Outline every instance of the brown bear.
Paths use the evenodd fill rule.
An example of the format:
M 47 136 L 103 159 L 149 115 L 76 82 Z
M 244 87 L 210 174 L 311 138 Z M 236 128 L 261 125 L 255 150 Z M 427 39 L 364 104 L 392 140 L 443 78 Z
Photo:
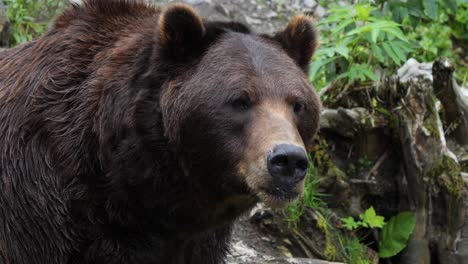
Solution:
M 66 10 L 43 37 L 0 54 L 0 264 L 165 263 L 224 263 L 232 224 L 237 217 L 260 201 L 272 206 L 284 206 L 302 193 L 308 163 L 305 148 L 318 128 L 320 103 L 306 76 L 307 67 L 317 43 L 316 33 L 309 19 L 300 15 L 291 20 L 285 30 L 271 36 L 252 33 L 247 26 L 233 22 L 210 22 L 201 18 L 188 6 L 179 4 L 160 9 L 137 0 L 87 0 Z

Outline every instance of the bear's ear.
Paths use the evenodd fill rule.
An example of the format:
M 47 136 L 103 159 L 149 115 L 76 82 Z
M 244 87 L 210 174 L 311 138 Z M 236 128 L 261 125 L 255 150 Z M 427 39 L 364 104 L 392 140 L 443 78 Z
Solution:
M 285 30 L 275 34 L 274 39 L 280 43 L 282 47 L 287 53 L 298 65 L 303 71 L 307 72 L 307 71 L 311 58 L 315 51 L 318 45 L 318 38 L 315 27 L 314 27 L 310 18 L 301 15 L 293 18 L 288 24 Z
M 167 50 L 171 50 L 181 55 L 186 55 L 187 51 L 196 47 L 202 40 L 205 33 L 205 29 L 202 18 L 200 17 L 192 7 L 184 4 L 174 4 L 162 12 L 159 19 L 159 43 L 162 48 Z

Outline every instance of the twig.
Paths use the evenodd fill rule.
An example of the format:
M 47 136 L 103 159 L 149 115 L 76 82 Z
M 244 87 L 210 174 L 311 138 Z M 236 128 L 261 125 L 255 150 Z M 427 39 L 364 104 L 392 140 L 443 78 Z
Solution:
M 365 180 L 369 180 L 370 176 L 375 174 L 381 165 L 388 155 L 388 148 L 381 156 L 373 166 L 368 172 L 365 176 L 364 178 Z
M 312 254 L 316 254 L 314 255 L 319 258 L 324 259 L 326 258 L 322 252 L 318 249 L 315 246 L 315 245 L 303 235 L 296 230 L 293 230 L 293 232 L 297 237 L 301 239 L 303 243 L 304 243 L 308 246 L 312 253 Z
M 352 179 L 348 180 L 352 183 L 359 184 L 377 184 L 377 181 L 373 180 L 369 180 L 357 179 Z

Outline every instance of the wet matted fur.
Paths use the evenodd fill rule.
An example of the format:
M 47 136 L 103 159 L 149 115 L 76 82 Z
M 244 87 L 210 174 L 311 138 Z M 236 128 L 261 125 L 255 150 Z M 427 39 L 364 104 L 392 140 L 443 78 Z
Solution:
M 306 17 L 295 17 L 284 31 L 272 36 L 254 34 L 244 25 L 233 22 L 207 22 L 186 5 L 174 5 L 162 10 L 141 1 L 107 0 L 87 0 L 66 10 L 44 36 L 34 41 L 3 52 L 0 56 L 0 264 L 45 263 L 223 263 L 227 249 L 232 221 L 260 200 L 274 205 L 289 201 L 290 197 L 267 195 L 264 190 L 270 188 L 270 180 L 262 158 L 272 145 L 284 141 L 303 147 L 317 131 L 320 102 L 306 78 L 307 66 L 317 43 L 314 28 Z M 291 195 L 300 195 L 302 183 L 291 187 Z

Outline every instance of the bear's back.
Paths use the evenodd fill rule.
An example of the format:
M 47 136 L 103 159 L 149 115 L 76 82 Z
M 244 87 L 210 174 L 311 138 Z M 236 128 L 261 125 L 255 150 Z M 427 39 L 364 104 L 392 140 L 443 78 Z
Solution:
M 79 242 L 82 238 L 70 208 L 73 193 L 79 197 L 83 192 L 83 187 L 78 186 L 76 176 L 94 177 L 98 167 L 97 138 L 93 131 L 93 124 L 97 119 L 104 89 L 102 85 L 117 69 L 104 66 L 119 57 L 123 63 L 133 59 L 123 54 L 119 55 L 119 48 L 137 39 L 152 41 L 152 27 L 156 27 L 160 10 L 145 4 L 141 1 L 105 0 L 89 0 L 78 6 L 72 6 L 60 16 L 45 35 L 31 42 L 13 48 L 0 51 L 0 263 L 30 263 L 34 259 L 41 263 L 67 263 L 68 257 L 80 247 Z M 128 85 L 129 79 L 121 79 L 122 85 Z

